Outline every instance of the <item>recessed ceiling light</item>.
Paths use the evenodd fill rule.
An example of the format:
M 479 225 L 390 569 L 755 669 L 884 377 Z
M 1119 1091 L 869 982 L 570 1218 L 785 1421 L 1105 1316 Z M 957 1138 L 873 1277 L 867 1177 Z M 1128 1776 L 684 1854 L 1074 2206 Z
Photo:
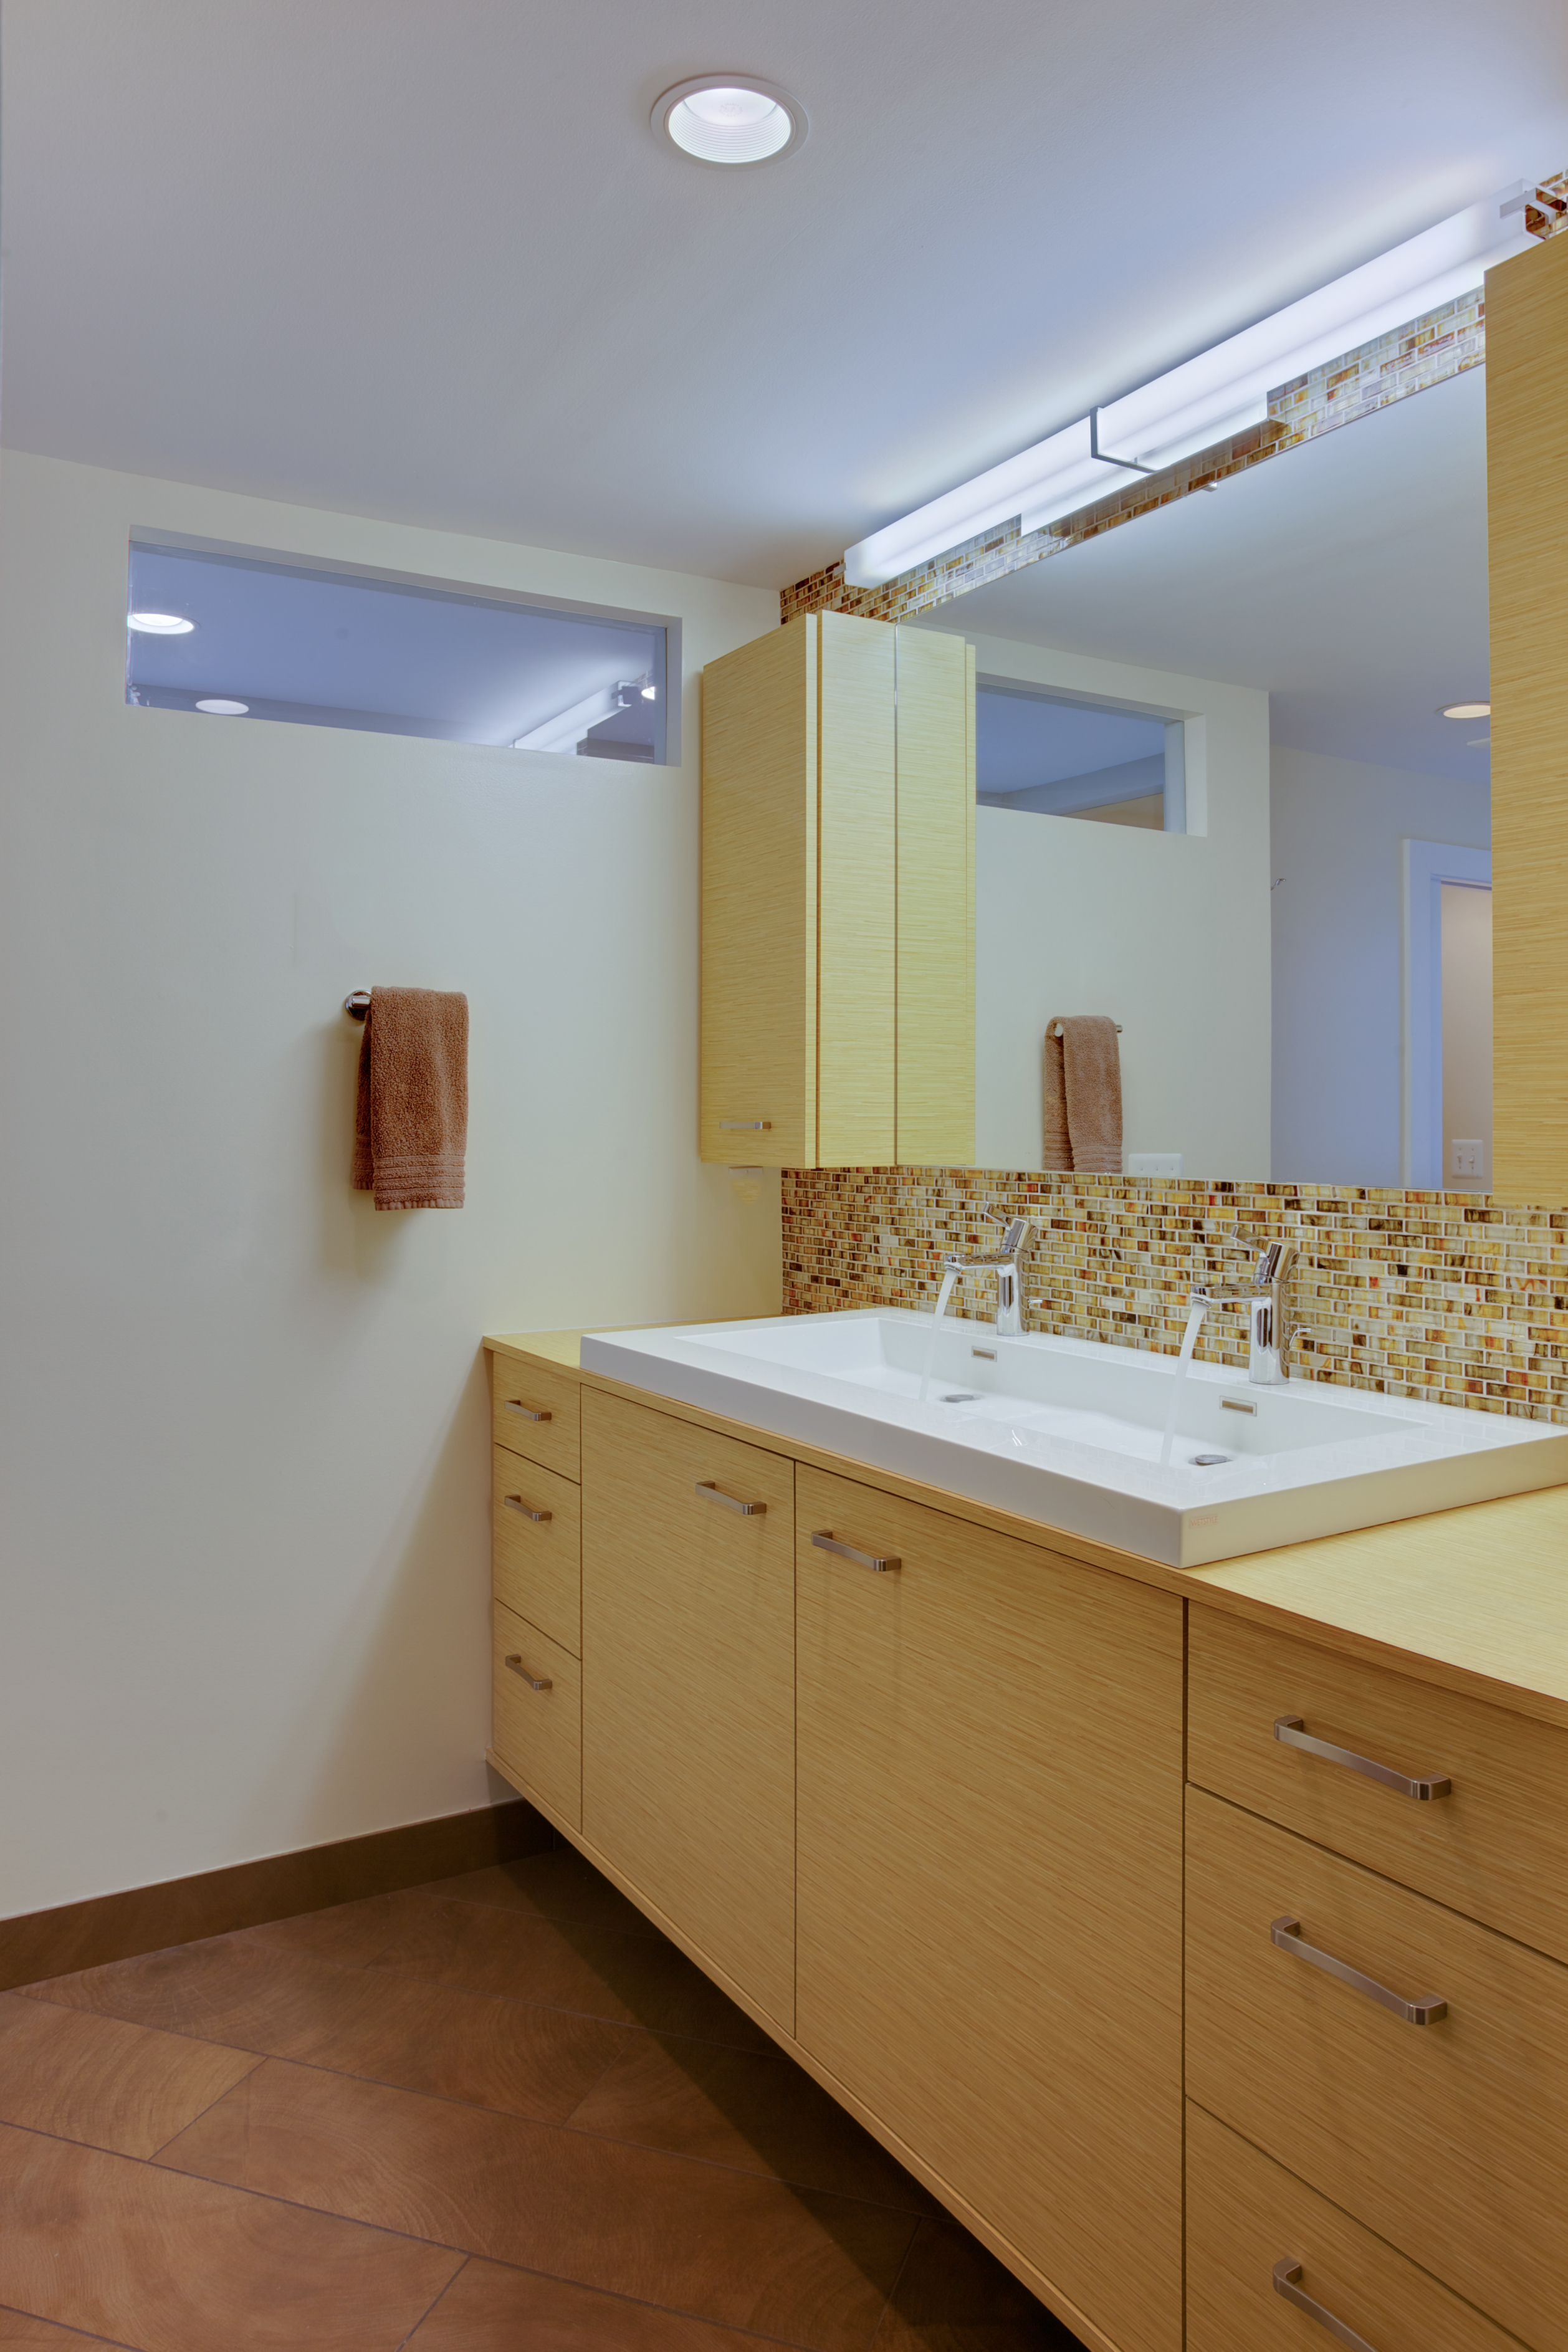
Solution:
M 752 165 L 782 159 L 803 144 L 809 132 L 809 120 L 800 101 L 775 85 L 754 77 L 715 73 L 689 79 L 665 91 L 655 104 L 650 119 L 657 134 L 666 135 L 693 161 L 726 166 Z
M 128 617 L 128 625 L 131 630 L 140 633 L 174 635 L 191 633 L 196 625 L 187 618 L 160 612 L 132 612 Z
M 1489 701 L 1466 701 L 1442 707 L 1438 715 L 1449 719 L 1458 720 L 1473 719 L 1489 717 L 1491 709 Z
M 198 700 L 195 706 L 197 710 L 213 715 L 233 716 L 248 715 L 249 706 L 241 701 L 225 698 L 207 698 Z

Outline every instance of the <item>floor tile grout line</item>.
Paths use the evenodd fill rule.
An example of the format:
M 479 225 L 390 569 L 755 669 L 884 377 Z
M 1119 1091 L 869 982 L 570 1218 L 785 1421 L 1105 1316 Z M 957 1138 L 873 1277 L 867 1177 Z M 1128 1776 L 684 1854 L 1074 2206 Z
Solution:
M 915 2221 L 927 2217 L 920 2210 L 860 2192 L 827 2187 L 821 2182 L 796 2179 L 788 2174 L 741 2165 L 613 2132 L 594 2130 L 571 2120 L 625 2053 L 626 2043 L 615 2052 L 564 2118 L 531 2115 L 516 2108 L 498 2107 L 351 2068 L 329 2064 L 322 2059 L 294 2056 L 245 2043 L 221 2041 L 177 2028 L 142 2026 L 142 2021 L 121 2019 L 107 2011 L 80 2010 L 70 2004 L 53 2004 L 70 2009 L 71 2013 L 101 2017 L 108 2021 L 189 2040 L 202 2047 L 226 2050 L 254 2057 L 256 2063 L 146 2158 L 127 2156 L 129 2152 L 62 2132 L 46 2131 L 40 2126 L 14 2123 L 10 2127 L 38 2131 L 40 2135 L 135 2161 L 157 2164 L 182 2136 L 250 2079 L 266 2063 L 299 2067 L 302 2070 L 434 2102 L 469 2114 L 504 2117 L 543 2130 L 570 2131 L 574 2137 L 628 2148 L 750 2179 L 766 2180 L 794 2192 L 836 2198 L 879 2211 L 913 2212 Z M 644 2032 L 652 2040 L 692 2040 L 696 2037 L 663 2036 L 655 2030 L 599 2019 L 589 2019 L 628 2036 Z M 10 2122 L 3 2111 L 4 2093 L 0 2090 L 0 2126 Z M 701 2047 L 732 2048 L 736 2045 L 703 2043 Z M 741 2052 L 742 2055 L 772 2056 L 766 2053 Z M 579 2015 L 587 2013 L 550 2011 L 552 2014 Z
M 38 2136 L 171 2170 L 182 2170 L 182 2178 L 211 2179 L 205 2174 L 185 2174 L 178 2166 L 162 2166 L 162 2159 L 184 2134 L 255 2075 L 263 2064 L 275 2063 L 433 2102 L 466 2114 L 499 2116 L 546 2131 L 569 2131 L 574 2137 L 608 2146 L 616 2146 L 752 2179 L 768 2181 L 793 2193 L 834 2198 L 878 2211 L 911 2213 L 916 2222 L 929 2217 L 922 2211 L 859 2192 L 827 2187 L 818 2181 L 797 2179 L 787 2174 L 735 2164 L 615 2133 L 592 2130 L 569 2120 L 625 2053 L 623 2044 L 564 2119 L 531 2115 L 518 2109 L 490 2106 L 450 2094 L 418 2087 L 384 2076 L 331 2065 L 319 2059 L 294 2057 L 274 2051 L 256 2051 L 252 2045 L 213 2041 L 210 2037 L 180 2032 L 172 2037 L 189 2039 L 204 2047 L 234 2051 L 254 2057 L 257 2063 L 148 2157 L 136 2157 L 94 2141 L 30 2125 L 12 2123 L 3 2112 L 3 2090 L 0 2094 L 0 2126 L 37 2132 Z M 616 2028 L 628 2034 L 649 2031 L 636 2027 Z M 110 2016 L 107 2011 L 78 2011 L 79 2015 Z M 110 2022 L 135 2024 L 139 2022 L 110 2017 Z M 147 2028 L 155 2032 L 172 2032 L 166 2028 Z
M 144 2352 L 144 2348 L 132 2344 L 129 2339 L 110 2338 L 91 2331 L 74 2327 L 68 2323 L 51 2319 L 48 2315 L 29 2311 L 19 2305 L 0 2302 L 0 2314 L 9 2314 L 50 2326 L 58 2327 L 64 2332 L 76 2335 L 87 2342 L 114 2347 L 116 2352 Z
M 587 2279 L 513 2263 L 451 2241 L 435 2239 L 378 2222 L 372 2222 L 274 2191 L 258 2189 L 153 2163 L 152 2159 L 121 2156 L 117 2152 L 94 2148 L 90 2143 L 77 2142 L 26 2126 L 11 2126 L 29 2136 L 109 2155 L 113 2160 L 138 2165 L 168 2178 L 182 2179 L 289 2210 L 338 2221 L 348 2227 L 411 2244 L 427 2246 L 459 2256 L 458 2271 L 471 2261 L 479 2261 L 611 2297 L 615 2300 L 695 2320 L 711 2327 L 725 2328 L 760 2341 L 798 2347 L 798 2352 L 821 2352 L 802 2339 L 773 2336 L 713 2316 L 689 2305 L 662 2304 L 624 2294 Z M 120 2340 L 95 2337 L 89 2340 L 115 2344 L 121 2352 L 143 2352 L 143 2347 L 120 2344 Z M 45 2324 L 69 2327 L 68 2323 L 48 2321 Z M 26 2316 L 44 2318 L 44 2315 L 22 2314 Z
M 153 2151 L 146 2161 L 155 2164 L 158 2158 L 186 2130 L 191 2128 L 225 2099 L 248 2081 L 266 2061 L 264 2056 L 257 2055 L 255 2064 L 193 2115 L 164 2142 Z M 201 2046 L 218 2048 L 228 2045 L 205 2043 Z M 106 2153 L 118 2153 L 107 2149 Z M 253 2054 L 247 2052 L 241 2054 Z
M 426 2308 L 406 2331 L 398 2347 L 398 2352 L 405 2352 L 405 2348 L 435 2312 L 457 2281 L 476 2257 L 471 2254 L 465 2254 Z

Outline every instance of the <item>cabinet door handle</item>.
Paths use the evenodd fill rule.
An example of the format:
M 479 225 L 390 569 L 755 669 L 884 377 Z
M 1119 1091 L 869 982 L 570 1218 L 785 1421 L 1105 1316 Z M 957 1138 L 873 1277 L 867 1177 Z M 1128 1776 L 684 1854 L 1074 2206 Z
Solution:
M 504 1507 L 515 1511 L 536 1523 L 544 1523 L 550 1521 L 552 1516 L 551 1511 L 531 1507 L 519 1495 L 508 1495 L 502 1497 Z
M 552 1418 L 549 1410 L 538 1410 L 531 1408 L 517 1399 L 503 1400 L 504 1409 L 535 1423 L 547 1423 Z
M 772 1122 L 766 1119 L 721 1119 L 717 1122 L 721 1131 L 770 1131 Z
M 548 1691 L 553 1686 L 551 1678 L 539 1675 L 524 1663 L 520 1653 L 505 1655 L 504 1664 L 507 1668 L 516 1674 L 536 1691 Z
M 879 1556 L 858 1549 L 836 1538 L 830 1530 L 812 1532 L 811 1542 L 814 1546 L 878 1572 L 900 1570 L 902 1560 L 898 1556 Z
M 1337 1958 L 1305 1941 L 1300 1935 L 1300 1920 L 1288 1916 L 1276 1919 L 1270 1926 L 1271 1941 L 1279 1948 L 1291 1952 L 1384 2007 L 1407 2022 L 1422 2026 L 1447 2015 L 1447 2000 L 1434 1997 L 1410 2001 Z
M 1293 2258 L 1285 2257 L 1275 2263 L 1272 2273 L 1275 2292 L 1315 2320 L 1352 2352 L 1373 2352 L 1373 2347 L 1302 2289 L 1300 2284 L 1303 2273 L 1303 2265 Z
M 711 1481 L 696 1482 L 695 1492 L 742 1516 L 764 1516 L 766 1509 L 766 1503 L 744 1501 L 724 1493 Z
M 1300 1716 L 1278 1717 L 1274 1725 L 1274 1737 L 1277 1741 L 1342 1767 L 1421 1802 L 1447 1797 L 1452 1793 L 1452 1780 L 1446 1776 L 1409 1777 L 1361 1754 L 1309 1735 Z

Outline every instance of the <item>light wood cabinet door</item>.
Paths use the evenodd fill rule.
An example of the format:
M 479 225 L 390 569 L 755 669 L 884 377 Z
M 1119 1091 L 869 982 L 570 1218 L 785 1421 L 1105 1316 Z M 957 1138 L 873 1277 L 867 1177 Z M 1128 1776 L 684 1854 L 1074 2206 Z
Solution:
M 1195 1788 L 1187 1792 L 1187 2085 L 1192 2096 L 1539 2352 L 1568 2348 L 1568 1969 L 1455 1912 Z M 1447 2012 L 1417 2025 L 1270 1936 L 1275 1922 L 1294 1920 L 1305 1943 L 1412 2003 L 1438 1998 Z
M 900 1164 L 967 1165 L 974 1156 L 974 1014 L 973 954 L 974 797 L 973 771 L 973 652 L 961 636 L 900 626 L 897 638 L 897 986 L 896 1159 Z
M 794 2031 L 795 1696 L 792 1460 L 592 1390 L 585 1393 L 583 1527 L 584 1835 L 786 2031 Z
M 1285 2265 L 1283 2283 L 1377 2352 L 1517 2352 L 1516 2340 L 1283 2168 L 1197 2106 L 1189 2106 L 1187 2127 L 1187 2352 L 1326 2352 L 1334 2336 L 1327 2319 L 1292 2301 L 1274 2282 L 1277 2266 Z
M 796 1470 L 798 1741 L 797 2038 L 1124 2352 L 1176 2352 L 1182 2335 L 1182 1602 L 803 1465 Z M 899 1566 L 881 1571 L 813 1545 L 814 1532 Z
M 1568 1962 L 1568 1731 L 1200 1606 L 1189 1617 L 1188 1778 L 1200 1785 Z M 1447 1780 L 1446 1794 L 1417 1800 L 1344 1763 L 1327 1759 L 1275 1738 L 1275 1722 L 1294 1717 L 1308 1736 L 1407 1777 Z
M 816 1165 L 817 827 L 818 626 L 805 616 L 706 666 L 702 682 L 701 1048 L 700 1150 L 704 1160 L 771 1166 Z

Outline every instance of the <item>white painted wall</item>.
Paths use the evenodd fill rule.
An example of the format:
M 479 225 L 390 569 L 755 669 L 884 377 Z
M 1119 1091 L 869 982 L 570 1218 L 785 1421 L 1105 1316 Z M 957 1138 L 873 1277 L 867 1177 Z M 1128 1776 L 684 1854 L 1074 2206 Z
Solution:
M 1258 1180 L 1269 1173 L 1268 698 L 1258 691 L 974 635 L 979 671 L 1188 715 L 1186 835 L 982 806 L 976 813 L 976 1164 L 1036 1169 L 1041 1161 L 1040 1055 L 1045 1023 L 1055 1013 L 1102 1012 L 1121 1022 L 1124 1150 L 1182 1153 L 1185 1176 Z
M 5 1916 L 486 1801 L 488 1424 L 480 1331 L 778 1311 L 777 1178 L 741 1185 L 696 1160 L 698 812 L 696 675 L 704 661 L 777 624 L 773 593 L 7 455 L 0 478 L 0 1078 L 5 1177 L 0 1605 L 0 1913 Z M 683 616 L 686 766 L 675 771 L 127 708 L 122 700 L 127 540 L 133 525 Z M 471 1117 L 465 1210 L 382 1215 L 347 1185 L 356 1030 L 338 1011 L 347 989 L 378 982 L 466 989 L 471 1004 Z
M 1273 1173 L 1282 1181 L 1382 1186 L 1400 1185 L 1402 843 L 1406 837 L 1484 849 L 1489 843 L 1489 796 L 1487 786 L 1276 747 L 1272 756 L 1273 988 Z

